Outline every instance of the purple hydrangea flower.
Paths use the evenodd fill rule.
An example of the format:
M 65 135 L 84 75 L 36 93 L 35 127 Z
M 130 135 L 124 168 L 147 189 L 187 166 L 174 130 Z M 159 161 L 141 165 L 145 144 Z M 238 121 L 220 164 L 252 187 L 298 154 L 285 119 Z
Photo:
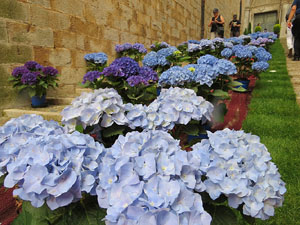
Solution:
M 43 66 L 42 66 L 36 62 L 34 61 L 29 61 L 25 63 L 25 67 L 30 70 L 39 70 L 43 68 Z
M 56 76 L 58 74 L 58 70 L 54 69 L 56 68 L 50 67 L 44 67 L 42 70 L 43 74 L 45 74 L 47 76 Z
M 25 84 L 32 85 L 36 84 L 37 80 L 37 77 L 41 74 L 37 72 L 28 72 L 24 74 L 23 73 L 21 80 L 22 83 Z
M 110 76 L 110 75 L 128 78 L 128 77 L 137 75 L 139 72 L 140 68 L 138 63 L 134 60 L 128 57 L 120 57 L 122 58 L 118 58 L 111 63 L 110 66 L 106 67 L 103 71 L 102 74 L 106 76 Z
M 94 81 L 102 75 L 101 72 L 97 71 L 91 71 L 87 72 L 84 76 L 82 83 L 83 84 L 84 84 L 88 81 L 92 82 Z
M 134 86 L 141 84 L 141 83 L 145 85 L 148 85 L 148 81 L 143 77 L 141 76 L 136 75 L 138 76 L 132 76 L 128 78 L 127 79 L 127 83 L 131 86 L 133 87 Z
M 17 67 L 13 70 L 12 75 L 12 76 L 17 77 L 21 76 L 26 73 L 31 72 L 26 68 L 28 67 L 22 66 L 18 67 Z
M 147 53 L 147 49 L 145 48 L 143 44 L 137 43 L 136 43 L 131 47 L 134 49 L 138 50 L 140 53 L 145 54 Z
M 153 80 L 151 81 L 156 81 L 158 80 L 158 76 L 156 72 L 152 69 L 149 67 L 141 67 L 140 70 L 140 76 L 144 77 L 147 81 Z

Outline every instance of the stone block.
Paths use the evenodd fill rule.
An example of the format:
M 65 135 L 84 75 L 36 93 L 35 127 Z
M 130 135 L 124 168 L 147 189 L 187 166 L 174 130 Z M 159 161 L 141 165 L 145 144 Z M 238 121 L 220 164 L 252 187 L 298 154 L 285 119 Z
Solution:
M 29 0 L 30 3 L 36 4 L 44 7 L 50 9 L 51 7 L 51 5 L 50 0 Z
M 86 63 L 84 57 L 87 53 L 88 52 L 78 51 L 73 51 L 71 52 L 72 58 L 72 62 L 75 68 L 86 68 Z
M 30 11 L 31 23 L 34 25 L 42 27 L 49 27 L 50 20 L 49 11 L 49 10 L 42 7 L 38 5 L 34 4 L 32 4 L 30 8 Z
M 8 79 L 11 75 L 11 74 L 8 70 L 8 66 L 4 65 L 0 65 L 0 86 L 7 86 L 12 84 L 8 81 Z
M 7 31 L 6 22 L 1 20 L 0 23 L 0 41 L 8 42 L 7 41 Z
M 57 67 L 58 66 L 70 66 L 71 64 L 71 55 L 70 50 L 62 48 L 57 48 L 55 49 L 51 49 L 49 57 L 49 62 L 53 64 L 53 65 Z
M 34 60 L 42 65 L 47 66 L 53 66 L 49 61 L 50 52 L 50 48 L 41 47 L 37 46 L 35 46 L 33 47 L 34 55 Z
M 114 29 L 112 28 L 108 28 L 108 27 L 105 29 L 103 29 L 103 38 L 109 40 L 113 41 L 118 42 L 120 41 L 119 34 L 120 33 L 119 30 Z
M 84 35 L 77 34 L 76 39 L 76 47 L 77 49 L 84 50 L 85 48 L 85 39 Z
M 52 47 L 54 47 L 54 41 L 53 30 L 50 28 L 45 28 L 33 27 L 30 31 L 30 36 L 31 44 L 35 46 Z
M 16 42 L 17 43 L 30 44 L 30 27 L 32 27 L 28 24 L 21 23 L 15 22 L 7 22 L 7 27 L 8 39 L 10 43 Z
M 70 17 L 69 15 L 58 12 L 50 11 L 49 14 L 49 26 L 54 29 L 57 30 L 66 30 L 70 28 L 71 24 Z
M 13 107 L 19 107 L 31 105 L 30 104 L 31 101 L 27 91 L 23 91 L 19 93 L 17 90 L 10 85 L 6 86 L 1 86 L 0 99 L 1 104 L 0 105 L 0 109 L 5 109 Z
M 77 45 L 77 41 L 76 34 L 68 31 L 55 31 L 54 34 L 54 46 L 57 48 L 61 48 L 76 49 Z
M 1 17 L 18 20 L 28 22 L 29 20 L 29 5 L 21 2 L 19 2 L 16 0 L 1 0 L 0 3 L 0 17 Z
M 83 76 L 84 76 L 86 72 L 86 68 L 80 68 L 66 67 L 62 67 L 61 76 L 61 82 L 64 84 L 71 84 L 78 85 L 81 81 L 82 83 Z
M 33 51 L 31 46 L 21 45 L 1 44 L 0 42 L 0 62 L 3 63 L 24 63 L 27 61 L 32 60 Z
M 74 32 L 75 33 L 85 34 L 85 35 L 93 37 L 98 37 L 98 29 L 99 29 L 96 23 L 92 23 L 84 21 L 76 17 L 71 17 L 71 24 L 70 31 Z
M 66 13 L 70 15 L 81 17 L 83 18 L 84 16 L 84 2 L 79 0 L 53 0 L 51 1 L 52 5 L 52 8 L 60 12 Z

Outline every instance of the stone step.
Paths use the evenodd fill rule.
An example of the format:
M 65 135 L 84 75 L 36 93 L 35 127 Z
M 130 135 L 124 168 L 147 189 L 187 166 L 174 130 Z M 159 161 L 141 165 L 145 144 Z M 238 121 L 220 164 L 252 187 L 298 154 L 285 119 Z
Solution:
M 55 106 L 50 106 L 43 108 L 31 108 L 29 107 L 17 109 L 4 109 L 3 111 L 4 117 L 13 118 L 15 118 L 25 114 L 35 114 L 43 116 L 44 119 L 47 120 L 54 120 L 60 122 L 62 117 L 61 118 L 60 112 L 67 106 L 63 105 L 57 105 Z
M 79 96 L 82 94 L 80 93 L 87 92 L 91 92 L 94 90 L 87 88 L 76 88 L 76 95 Z
M 70 105 L 74 98 L 61 98 L 51 97 L 47 97 L 47 103 L 50 105 Z

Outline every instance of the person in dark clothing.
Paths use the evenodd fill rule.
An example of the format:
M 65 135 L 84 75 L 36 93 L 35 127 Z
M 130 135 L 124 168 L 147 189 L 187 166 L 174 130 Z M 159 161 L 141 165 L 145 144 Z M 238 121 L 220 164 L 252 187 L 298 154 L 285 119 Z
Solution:
M 223 16 L 222 17 L 219 13 L 219 11 L 216 7 L 213 11 L 214 16 L 212 18 L 208 26 L 211 27 L 211 35 L 210 39 L 213 39 L 217 37 L 224 38 L 224 24 L 225 22 Z
M 289 17 L 287 21 L 287 24 L 289 28 L 292 27 L 292 31 L 294 38 L 294 61 L 300 61 L 300 0 L 294 0 L 291 11 Z M 296 15 L 295 19 L 292 25 L 291 20 L 293 19 L 294 15 Z
M 230 22 L 229 26 L 231 29 L 231 35 L 229 36 L 234 37 L 238 37 L 240 34 L 240 28 L 241 24 L 239 20 L 237 20 L 237 15 L 233 15 L 233 20 Z

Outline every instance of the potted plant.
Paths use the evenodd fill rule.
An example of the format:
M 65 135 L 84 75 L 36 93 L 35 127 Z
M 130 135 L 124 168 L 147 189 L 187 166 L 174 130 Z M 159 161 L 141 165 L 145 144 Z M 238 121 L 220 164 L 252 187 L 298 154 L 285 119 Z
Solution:
M 54 88 L 58 86 L 57 82 L 58 72 L 55 68 L 51 67 L 44 67 L 36 62 L 34 61 L 27 61 L 24 66 L 16 67 L 12 72 L 12 76 L 8 79 L 13 83 L 13 87 L 16 87 L 20 91 L 27 89 L 32 101 L 32 107 L 46 107 L 46 93 L 48 88 L 50 87 Z
M 281 27 L 280 24 L 275 24 L 273 28 L 273 31 L 276 35 L 277 33 L 278 38 L 279 36 Z

